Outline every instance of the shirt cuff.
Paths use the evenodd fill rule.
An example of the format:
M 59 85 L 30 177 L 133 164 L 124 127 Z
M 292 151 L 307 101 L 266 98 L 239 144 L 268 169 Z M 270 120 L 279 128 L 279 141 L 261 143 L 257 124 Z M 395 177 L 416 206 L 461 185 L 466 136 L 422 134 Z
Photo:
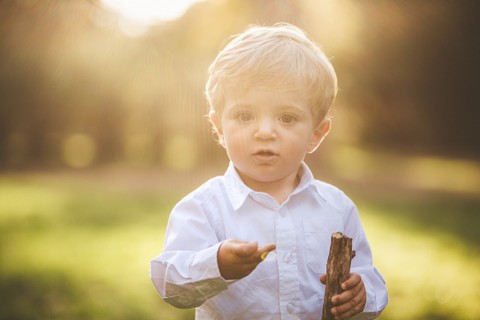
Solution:
M 374 292 L 372 287 L 371 286 L 368 282 L 369 281 L 364 281 L 365 288 L 366 292 L 366 303 L 364 308 L 364 312 L 376 312 L 377 310 L 375 294 L 371 294 Z

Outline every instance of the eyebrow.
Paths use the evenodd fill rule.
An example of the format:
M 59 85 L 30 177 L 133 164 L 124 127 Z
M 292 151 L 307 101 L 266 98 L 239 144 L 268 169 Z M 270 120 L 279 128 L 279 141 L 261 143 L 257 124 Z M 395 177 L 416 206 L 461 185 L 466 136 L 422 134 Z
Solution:
M 232 110 L 241 109 L 248 109 L 255 108 L 255 106 L 251 104 L 245 104 L 242 103 L 238 104 L 234 104 L 231 108 Z
M 295 105 L 281 105 L 280 104 L 279 109 L 284 110 L 294 110 L 300 113 L 304 114 L 306 113 L 303 109 L 298 107 Z
M 234 104 L 230 109 L 231 113 L 240 110 L 249 110 L 258 108 L 260 108 L 252 104 Z M 298 107 L 295 105 L 277 105 L 278 109 L 283 111 L 284 110 L 290 110 L 295 111 L 302 114 L 306 114 L 306 113 L 303 109 Z
M 250 104 L 235 104 L 230 108 L 228 109 L 228 113 L 231 114 L 239 111 L 248 110 L 252 110 L 256 107 Z
M 304 110 L 303 109 L 298 107 L 295 105 L 281 105 L 280 104 L 279 109 L 281 112 L 292 112 L 299 116 L 301 118 L 307 118 L 309 117 L 309 113 Z

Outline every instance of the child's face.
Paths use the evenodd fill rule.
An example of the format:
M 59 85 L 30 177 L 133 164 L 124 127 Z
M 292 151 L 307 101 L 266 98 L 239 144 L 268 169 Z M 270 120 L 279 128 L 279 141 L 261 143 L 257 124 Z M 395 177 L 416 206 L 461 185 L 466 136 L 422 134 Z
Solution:
M 306 153 L 314 151 L 330 128 L 330 120 L 326 119 L 315 125 L 311 109 L 304 98 L 295 91 L 270 91 L 257 88 L 253 88 L 248 91 L 234 92 L 230 90 L 225 93 L 224 107 L 220 115 L 212 113 L 211 118 L 216 128 L 221 143 L 226 149 L 227 153 L 243 180 L 249 185 L 248 181 L 255 183 L 279 183 L 283 180 L 296 176 Z

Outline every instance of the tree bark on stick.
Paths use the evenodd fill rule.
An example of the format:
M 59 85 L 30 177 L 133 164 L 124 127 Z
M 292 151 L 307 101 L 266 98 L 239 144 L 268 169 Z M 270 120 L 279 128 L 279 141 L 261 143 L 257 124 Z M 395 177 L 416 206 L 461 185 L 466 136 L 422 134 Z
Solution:
M 343 292 L 341 288 L 342 283 L 349 278 L 351 261 L 355 255 L 355 251 L 352 250 L 352 239 L 339 232 L 334 232 L 331 237 L 331 244 L 327 264 L 327 274 L 325 294 L 322 315 L 322 320 L 333 320 L 335 319 L 331 312 L 333 306 L 332 297 Z

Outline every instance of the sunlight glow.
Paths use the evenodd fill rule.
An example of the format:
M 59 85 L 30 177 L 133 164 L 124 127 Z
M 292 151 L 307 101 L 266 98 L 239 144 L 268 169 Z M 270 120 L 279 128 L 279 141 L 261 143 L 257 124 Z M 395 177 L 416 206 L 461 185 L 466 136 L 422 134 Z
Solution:
M 169 21 L 177 19 L 187 11 L 189 7 L 195 3 L 204 0 L 101 0 L 103 6 L 116 12 L 122 16 L 119 21 L 119 25 L 125 33 L 125 29 L 128 35 L 130 28 L 133 28 L 130 35 L 138 35 L 144 33 L 148 28 L 150 26 L 162 21 Z
M 147 32 L 150 26 L 154 25 L 161 22 L 175 20 L 184 14 L 193 4 L 204 0 L 101 0 L 102 5 L 107 9 L 113 11 L 119 15 L 117 23 L 121 32 L 128 36 L 133 37 L 141 36 Z

